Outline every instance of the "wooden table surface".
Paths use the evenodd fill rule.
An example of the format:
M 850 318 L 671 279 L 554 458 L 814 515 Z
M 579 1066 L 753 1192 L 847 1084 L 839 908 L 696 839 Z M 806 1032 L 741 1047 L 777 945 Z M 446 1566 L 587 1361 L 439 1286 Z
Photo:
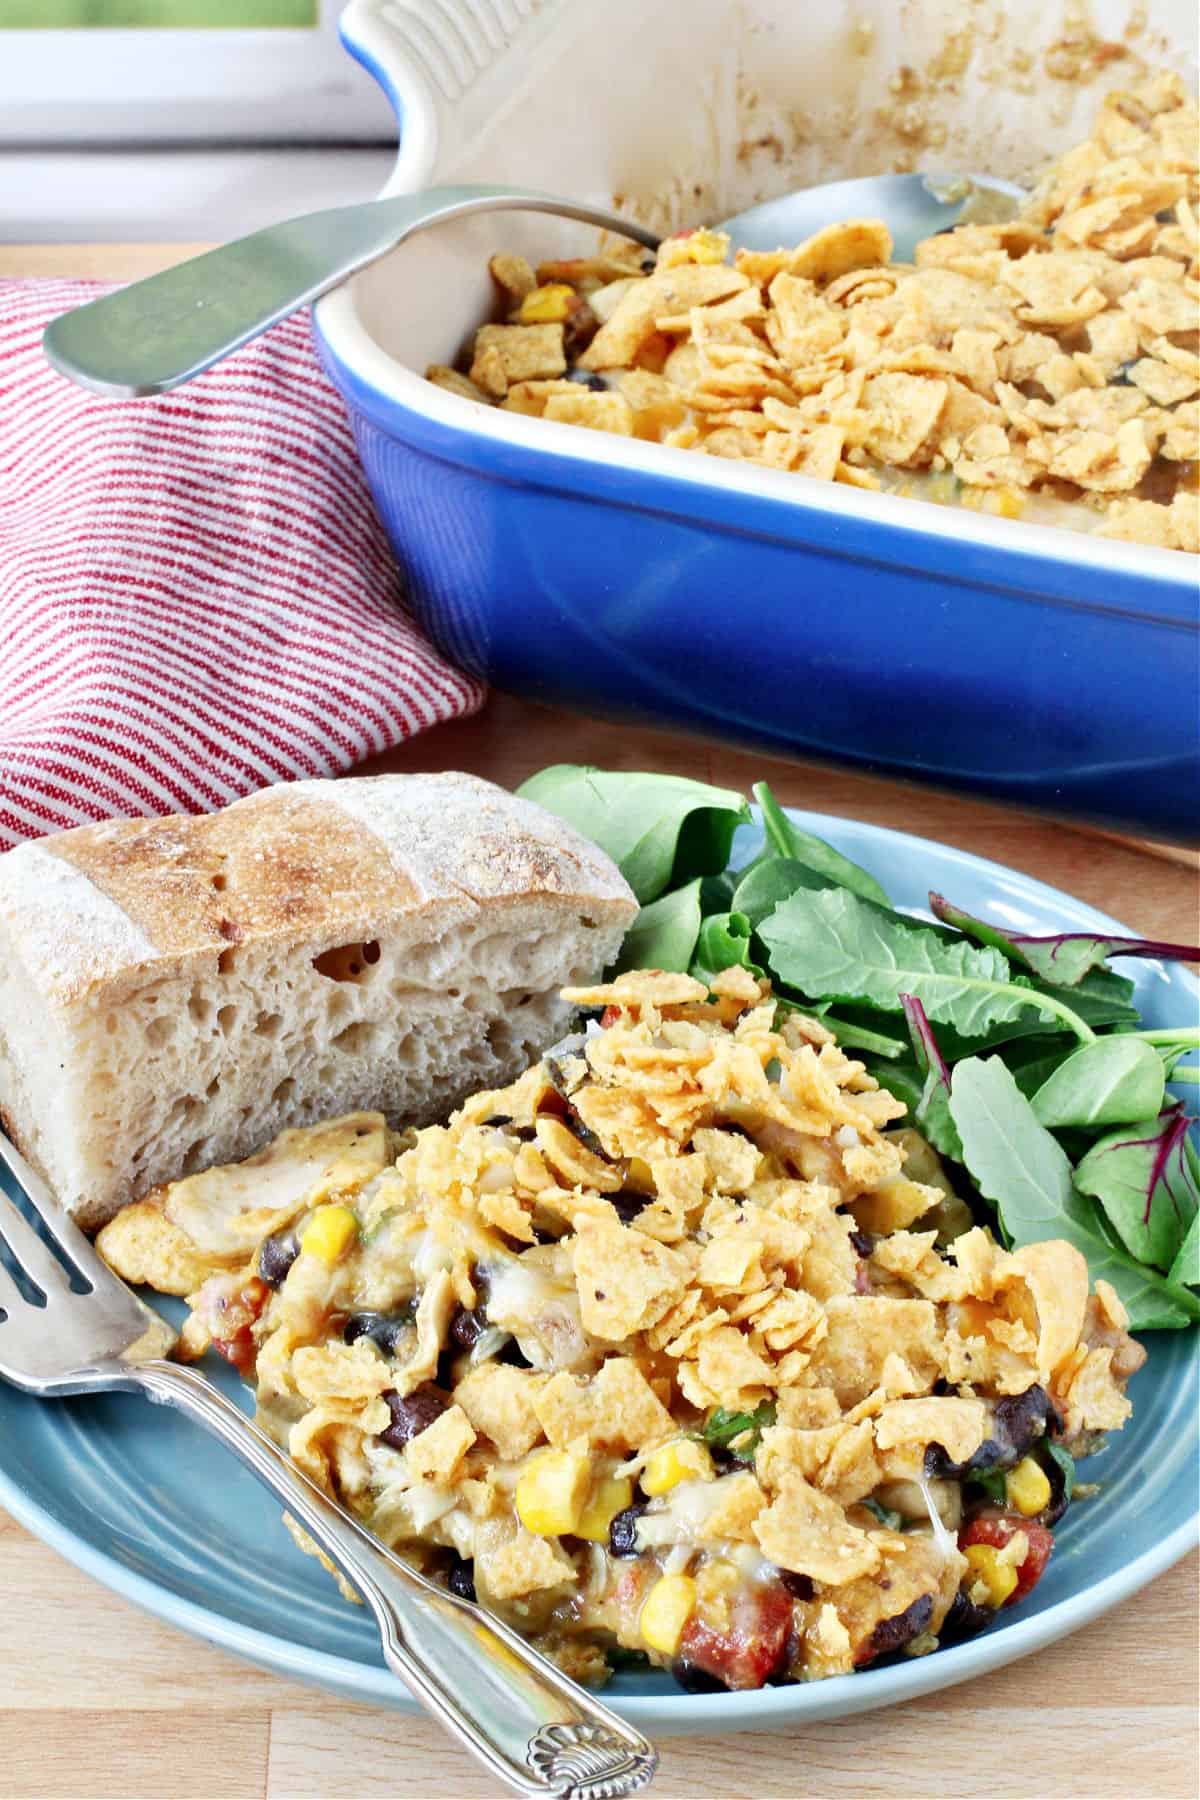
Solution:
M 358 1706 L 246 1665 L 143 1614 L 84 1577 L 0 1512 L 0 1795 L 16 1800 L 369 1800 L 484 1800 L 499 1791 L 433 1723 Z M 885 1711 L 783 1733 L 665 1739 L 655 1794 L 674 1800 L 799 1800 L 809 1797 L 1003 1796 L 1005 1800 L 1194 1800 L 1200 1788 L 1197 1724 L 1197 1556 L 1193 1554 L 1110 1614 L 1066 1640 L 988 1678 Z M 782 801 L 938 838 L 1021 869 L 1114 913 L 1150 937 L 1194 942 L 1198 892 L 1194 872 L 1126 845 L 956 797 L 567 715 L 496 695 L 480 716 L 429 731 L 371 769 L 468 769 L 510 786 L 550 760 L 664 769 L 743 789 L 765 774 Z M 167 263 L 178 248 L 0 247 L 0 273 L 84 273 L 127 278 Z

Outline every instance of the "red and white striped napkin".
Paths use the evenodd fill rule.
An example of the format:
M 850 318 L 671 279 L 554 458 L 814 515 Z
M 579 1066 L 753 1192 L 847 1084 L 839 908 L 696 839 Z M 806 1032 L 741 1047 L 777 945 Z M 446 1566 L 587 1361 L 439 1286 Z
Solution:
M 403 611 L 398 574 L 363 478 L 342 404 L 318 364 L 304 315 L 284 321 L 250 347 L 180 390 L 160 398 L 118 402 L 85 392 L 52 371 L 41 353 L 41 332 L 51 317 L 106 290 L 94 282 L 0 281 L 0 849 L 37 834 L 107 817 L 210 810 L 275 781 L 329 775 L 482 704 L 483 687 L 442 660 Z

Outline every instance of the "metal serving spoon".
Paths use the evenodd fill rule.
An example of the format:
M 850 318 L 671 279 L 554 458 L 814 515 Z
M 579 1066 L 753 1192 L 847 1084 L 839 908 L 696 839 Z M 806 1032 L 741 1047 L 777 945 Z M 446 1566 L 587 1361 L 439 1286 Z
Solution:
M 633 222 L 592 206 L 521 189 L 461 185 L 334 208 L 275 225 L 169 268 L 54 319 L 44 332 L 44 351 L 55 368 L 82 386 L 111 396 L 132 397 L 161 393 L 186 382 L 420 230 L 467 214 L 509 210 L 545 212 L 591 224 L 656 250 L 659 238 Z M 918 239 L 954 225 L 986 204 L 988 218 L 1012 216 L 1022 191 L 1011 184 L 970 176 L 890 175 L 826 184 L 764 203 L 725 222 L 735 246 L 758 249 L 797 244 L 817 229 L 845 218 L 883 217 L 892 229 L 897 258 L 908 258 Z

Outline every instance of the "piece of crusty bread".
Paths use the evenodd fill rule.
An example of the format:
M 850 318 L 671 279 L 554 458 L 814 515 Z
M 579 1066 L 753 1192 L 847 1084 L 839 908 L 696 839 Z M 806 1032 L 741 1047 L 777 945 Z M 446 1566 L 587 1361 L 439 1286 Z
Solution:
M 361 1109 L 378 1109 L 394 1123 L 430 1122 L 478 1088 L 504 1084 L 564 1030 L 569 1011 L 557 990 L 591 981 L 614 956 L 637 902 L 609 858 L 537 806 L 469 775 L 444 772 L 272 786 L 213 815 L 114 821 L 27 843 L 0 856 L 0 1113 L 11 1136 L 85 1227 L 94 1228 L 154 1184 L 256 1152 L 282 1129 Z

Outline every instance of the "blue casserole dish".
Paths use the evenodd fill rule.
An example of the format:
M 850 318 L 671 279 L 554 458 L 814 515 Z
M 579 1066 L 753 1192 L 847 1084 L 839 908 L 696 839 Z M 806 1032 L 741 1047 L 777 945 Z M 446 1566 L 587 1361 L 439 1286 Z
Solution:
M 319 354 L 348 407 L 363 464 L 421 624 L 445 652 L 472 672 L 535 700 L 729 738 L 777 753 L 811 756 L 1158 836 L 1200 840 L 1199 628 L 1193 557 L 848 488 L 478 406 L 422 380 L 427 361 L 451 361 L 490 307 L 486 257 L 500 246 L 558 255 L 587 241 L 543 219 L 507 215 L 461 222 L 414 240 L 317 304 L 314 317 Z M 447 126 L 480 100 L 393 24 L 400 14 L 377 0 L 357 0 L 342 22 L 348 48 L 383 82 L 401 122 L 401 153 L 389 191 L 481 176 L 479 157 L 446 158 Z M 604 185 L 556 155 L 535 182 L 604 198 Z M 517 126 L 509 125 L 510 164 L 481 171 L 521 182 L 535 173 Z

